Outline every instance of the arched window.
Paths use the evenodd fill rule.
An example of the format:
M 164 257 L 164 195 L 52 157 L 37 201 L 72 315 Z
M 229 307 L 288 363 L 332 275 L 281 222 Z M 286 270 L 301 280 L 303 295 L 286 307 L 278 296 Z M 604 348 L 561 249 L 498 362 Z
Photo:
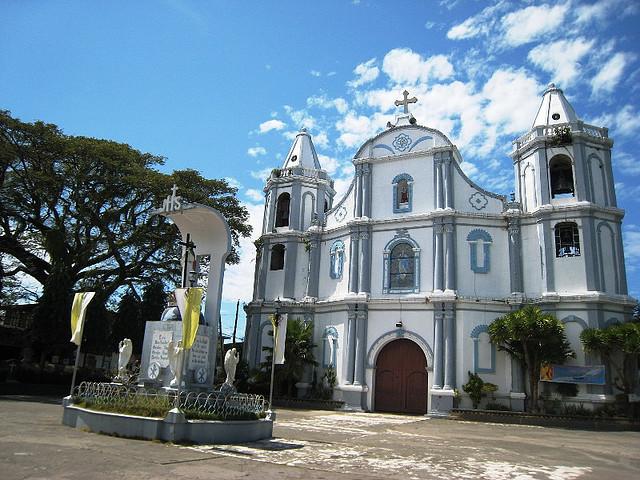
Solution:
M 467 242 L 469 242 L 470 256 L 470 267 L 473 272 L 484 274 L 490 272 L 490 257 L 492 238 L 489 233 L 481 229 L 474 229 L 467 235 Z
M 406 230 L 401 229 L 391 241 L 386 245 L 384 250 L 383 293 L 419 293 L 420 249 L 418 245 L 408 234 Z
M 470 336 L 474 343 L 474 373 L 495 373 L 495 364 L 496 350 L 495 345 L 490 342 L 487 325 L 478 325 L 471 331 Z
M 324 203 L 324 212 L 326 213 L 329 209 L 329 204 L 327 200 L 325 198 Z
M 570 222 L 566 222 L 564 223 L 560 223 L 555 226 L 555 237 L 556 257 L 567 257 L 580 256 L 580 245 L 578 228 L 576 223 Z
M 570 158 L 560 155 L 551 159 L 549 166 L 549 171 L 551 187 L 551 194 L 552 198 L 560 197 L 561 198 L 575 196 L 574 184 L 572 164 Z
M 276 212 L 276 221 L 275 226 L 278 227 L 289 226 L 289 214 L 290 198 L 290 194 L 284 191 L 278 198 Z
M 270 264 L 270 270 L 281 270 L 284 268 L 285 246 L 282 244 L 277 244 L 272 247 L 271 253 Z
M 342 277 L 344 261 L 344 252 L 345 248 L 344 243 L 340 240 L 336 240 L 333 244 L 330 249 L 330 277 L 333 279 L 339 279 Z
M 393 192 L 393 209 L 394 213 L 412 212 L 412 190 L 413 178 L 407 174 L 399 174 L 392 180 Z

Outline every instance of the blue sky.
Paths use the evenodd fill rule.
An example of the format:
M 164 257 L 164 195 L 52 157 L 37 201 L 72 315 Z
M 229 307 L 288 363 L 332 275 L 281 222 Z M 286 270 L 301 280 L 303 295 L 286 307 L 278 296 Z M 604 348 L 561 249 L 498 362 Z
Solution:
M 323 167 L 335 177 L 338 191 L 344 191 L 352 175 L 350 160 L 360 144 L 383 127 L 396 114 L 392 103 L 406 87 L 420 102 L 411 109 L 420 124 L 440 129 L 458 145 L 465 160 L 462 167 L 479 185 L 502 194 L 513 191 L 513 178 L 509 155 L 512 140 L 530 128 L 544 88 L 551 81 L 562 87 L 580 117 L 588 123 L 608 127 L 615 141 L 613 159 L 619 205 L 627 210 L 624 226 L 626 264 L 631 294 L 640 297 L 640 164 L 635 161 L 640 123 L 638 97 L 640 86 L 640 2 L 627 0 L 501 1 L 460 0 L 386 1 L 178 1 L 66 1 L 4 0 L 0 5 L 0 106 L 24 121 L 41 120 L 58 124 L 66 133 L 112 139 L 167 158 L 165 170 L 192 167 L 209 177 L 228 177 L 239 189 L 239 196 L 250 211 L 256 233 L 260 227 L 264 173 L 280 165 L 296 131 L 304 125 L 312 133 Z M 254 249 L 247 239 L 241 264 L 227 270 L 222 314 L 226 333 L 231 330 L 236 299 L 250 300 Z

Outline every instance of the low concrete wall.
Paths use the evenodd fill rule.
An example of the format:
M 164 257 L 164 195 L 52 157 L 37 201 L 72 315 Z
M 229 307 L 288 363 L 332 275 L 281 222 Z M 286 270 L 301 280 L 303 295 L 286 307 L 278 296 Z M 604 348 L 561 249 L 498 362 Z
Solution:
M 69 426 L 84 429 L 97 433 L 101 433 L 130 438 L 167 441 L 179 443 L 222 444 L 251 442 L 272 437 L 273 423 L 272 419 L 265 419 L 250 421 L 218 421 L 186 420 L 181 415 L 169 414 L 165 419 L 135 416 L 89 410 L 71 405 L 64 407 L 62 424 Z
M 532 414 L 517 412 L 490 410 L 451 409 L 448 419 L 456 420 L 477 421 L 481 422 L 515 424 L 576 429 L 610 431 L 640 431 L 640 423 L 624 418 L 594 418 L 558 415 L 544 414 Z

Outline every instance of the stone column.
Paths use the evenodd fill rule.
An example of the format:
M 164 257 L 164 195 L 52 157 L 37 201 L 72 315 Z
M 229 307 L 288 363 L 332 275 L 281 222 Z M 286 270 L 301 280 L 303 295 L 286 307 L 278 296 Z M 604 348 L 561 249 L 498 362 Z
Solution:
M 263 299 L 265 298 L 266 281 L 267 273 L 269 269 L 270 255 L 270 242 L 265 240 L 263 244 L 260 259 L 260 263 L 258 277 L 258 284 L 256 290 L 256 298 Z
M 356 208 L 355 217 L 362 217 L 362 189 L 363 191 L 362 184 L 362 165 L 358 164 L 356 167 Z
M 278 185 L 274 183 L 274 187 L 271 191 L 271 197 L 269 206 L 268 219 L 268 223 L 267 232 L 272 232 L 275 227 L 275 220 L 277 204 L 278 196 Z
M 543 258 L 546 284 L 544 286 L 547 292 L 555 292 L 555 286 L 554 264 L 555 252 L 555 244 L 554 231 L 551 225 L 551 220 L 543 220 L 542 222 L 543 237 L 540 244 L 545 246 L 542 252 Z
M 290 241 L 285 244 L 285 272 L 284 279 L 283 296 L 286 298 L 295 298 L 295 290 L 297 267 L 298 241 Z
M 371 217 L 371 193 L 370 189 L 371 185 L 371 169 L 369 164 L 362 164 L 362 203 L 363 201 L 362 215 L 366 217 Z
M 455 317 L 452 305 L 447 305 L 447 310 L 444 315 L 444 347 L 445 361 L 444 384 L 444 389 L 451 390 L 455 388 Z
M 370 266 L 371 262 L 370 253 L 370 243 L 371 241 L 369 232 L 360 232 L 359 236 L 360 244 L 359 286 L 359 291 L 361 292 L 370 293 Z
M 445 203 L 444 208 L 453 208 L 453 193 L 454 189 L 453 187 L 452 164 L 452 152 L 446 152 L 444 159 L 444 167 L 443 165 L 444 175 Z
M 364 376 L 364 369 L 366 350 L 366 330 L 367 312 L 361 310 L 357 312 L 356 319 L 356 340 L 354 376 L 354 385 L 365 385 Z
M 441 389 L 443 385 L 443 367 L 442 363 L 443 345 L 443 317 L 444 313 L 441 311 L 434 311 L 434 341 L 433 345 L 434 349 L 433 364 L 433 389 Z M 438 308 L 437 303 L 433 308 Z
M 510 275 L 510 287 L 511 293 L 518 293 L 523 292 L 522 265 L 522 258 L 521 241 L 519 219 L 515 218 L 508 218 L 509 249 Z
M 358 272 L 359 244 L 358 231 L 352 231 L 350 235 L 350 249 L 349 253 L 350 257 L 349 286 L 349 293 L 358 293 Z
M 357 312 L 351 308 L 349 308 L 348 315 L 348 323 L 347 338 L 346 353 L 347 357 L 346 361 L 345 384 L 351 385 L 354 381 L 354 367 L 356 343 L 356 322 Z
M 297 182 L 294 182 L 291 188 L 291 192 L 289 214 L 289 227 L 294 230 L 300 230 L 301 191 L 301 184 Z
M 539 189 L 540 193 L 540 204 L 544 205 L 550 203 L 550 190 L 549 183 L 548 168 L 547 161 L 544 149 L 541 149 L 536 152 L 536 156 L 538 167 L 536 170 L 538 172 L 538 176 L 536 184 Z
M 310 257 L 309 263 L 308 282 L 306 296 L 311 297 L 318 298 L 320 255 L 321 257 L 319 237 L 318 235 L 312 235 L 309 239 L 310 245 L 310 251 L 308 252 Z
M 456 275 L 455 267 L 456 269 L 455 258 L 455 233 L 453 224 L 447 224 L 443 227 L 446 233 L 446 289 L 452 291 L 456 289 Z
M 443 183 L 442 164 L 442 160 L 439 156 L 434 160 L 435 172 L 435 180 L 436 186 L 435 190 L 436 196 L 436 209 L 440 209 L 444 208 L 444 193 L 443 191 L 444 187 Z
M 434 269 L 434 290 L 438 290 L 440 291 L 444 290 L 444 277 L 443 266 L 444 262 L 443 253 L 443 232 L 444 228 L 442 224 L 434 224 L 435 236 Z

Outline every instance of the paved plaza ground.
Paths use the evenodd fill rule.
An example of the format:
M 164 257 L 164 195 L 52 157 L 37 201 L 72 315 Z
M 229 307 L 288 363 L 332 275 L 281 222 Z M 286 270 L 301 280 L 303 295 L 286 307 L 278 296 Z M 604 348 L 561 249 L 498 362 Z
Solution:
M 147 479 L 155 478 L 188 479 L 349 479 L 388 478 L 416 479 L 449 478 L 540 479 L 640 478 L 640 432 L 600 432 L 466 422 L 411 416 L 279 409 L 272 440 L 242 445 L 198 446 L 183 446 L 105 436 L 61 426 L 62 409 L 55 398 L 0 395 L 0 478 L 4 480 L 23 479 Z

